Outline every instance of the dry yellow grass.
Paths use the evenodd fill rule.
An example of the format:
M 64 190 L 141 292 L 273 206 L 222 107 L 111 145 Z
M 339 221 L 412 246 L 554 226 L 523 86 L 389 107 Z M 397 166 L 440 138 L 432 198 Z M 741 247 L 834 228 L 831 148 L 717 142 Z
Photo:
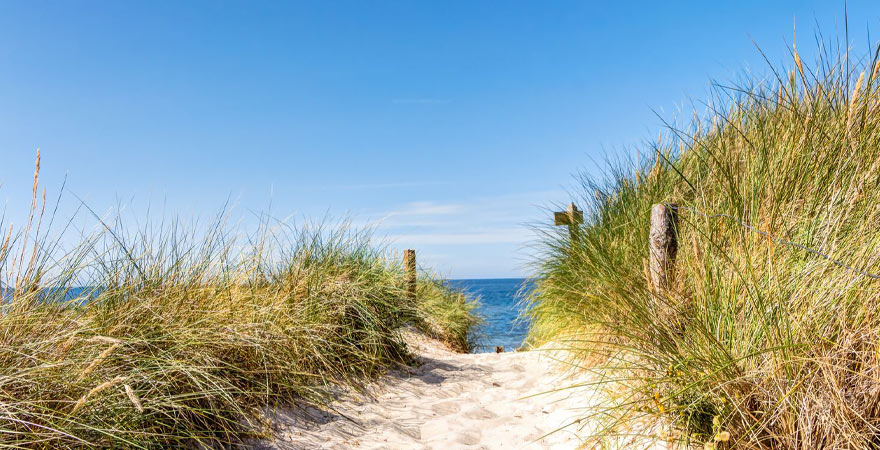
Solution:
M 595 436 L 597 443 L 621 430 L 616 425 L 637 418 L 656 419 L 672 428 L 664 435 L 683 447 L 763 449 L 875 449 L 880 441 L 880 368 L 878 362 L 880 283 L 880 228 L 880 89 L 878 49 L 858 65 L 849 55 L 824 55 L 810 71 L 793 48 L 794 69 L 772 68 L 780 77 L 768 82 L 747 79 L 737 87 L 716 86 L 707 117 L 684 129 L 671 127 L 662 140 L 647 150 L 654 158 L 612 167 L 607 181 L 583 177 L 583 197 L 590 215 L 571 251 L 567 236 L 547 231 L 532 304 L 533 340 L 567 340 L 575 350 L 573 363 L 598 354 L 623 392 L 615 408 L 594 413 L 609 423 L 606 433 Z M 651 205 L 663 202 L 681 204 L 677 278 L 671 289 L 655 301 L 649 289 L 645 269 Z M 671 318 L 657 313 L 672 309 Z

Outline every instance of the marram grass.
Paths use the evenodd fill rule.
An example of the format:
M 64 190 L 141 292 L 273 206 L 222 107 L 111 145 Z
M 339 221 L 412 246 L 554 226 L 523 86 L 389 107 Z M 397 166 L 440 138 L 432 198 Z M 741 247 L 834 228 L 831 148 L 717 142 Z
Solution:
M 345 227 L 264 228 L 256 236 L 242 237 L 225 229 L 222 217 L 198 238 L 194 230 L 172 222 L 160 228 L 131 229 L 116 221 L 72 244 L 44 233 L 35 183 L 33 221 L 21 230 L 11 228 L 0 251 L 0 267 L 5 301 L 0 311 L 0 447 L 35 448 L 218 448 L 242 445 L 272 433 L 260 412 L 303 402 L 324 403 L 330 385 L 342 383 L 356 386 L 394 364 L 410 361 L 398 328 L 411 323 L 463 351 L 468 349 L 468 327 L 474 323 L 473 303 L 437 282 L 421 278 L 417 302 L 406 300 L 403 269 L 395 256 L 371 243 L 370 234 Z
M 546 229 L 530 310 L 533 320 L 532 341 L 561 341 L 573 349 L 572 363 L 606 374 L 616 396 L 610 407 L 589 414 L 604 425 L 591 442 L 609 445 L 626 434 L 644 432 L 675 447 L 762 449 L 880 449 L 880 281 L 865 274 L 880 274 L 880 61 L 875 54 L 861 59 L 824 51 L 812 67 L 792 49 L 794 63 L 790 70 L 773 66 L 770 80 L 745 80 L 736 86 L 715 86 L 707 117 L 687 129 L 673 128 L 645 153 L 654 155 L 612 166 L 610 180 L 601 181 L 582 176 L 582 199 L 589 207 L 575 243 L 569 242 L 568 234 Z M 674 285 L 668 292 L 650 293 L 647 268 L 649 221 L 652 204 L 672 202 L 689 209 L 680 210 L 678 259 Z M 783 241 L 809 247 L 853 267 L 847 267 Z M 624 426 L 645 420 L 662 425 L 635 431 Z M 742 225 L 775 235 L 773 240 Z

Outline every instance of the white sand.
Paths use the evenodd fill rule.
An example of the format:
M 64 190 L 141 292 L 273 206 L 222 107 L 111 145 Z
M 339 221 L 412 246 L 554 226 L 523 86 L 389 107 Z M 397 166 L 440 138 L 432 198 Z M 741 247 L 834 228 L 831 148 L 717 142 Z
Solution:
M 581 443 L 574 433 L 579 427 L 576 419 L 583 414 L 585 397 L 573 391 L 558 389 L 576 382 L 563 376 L 551 353 L 537 351 L 482 354 L 458 354 L 447 351 L 438 344 L 409 334 L 410 347 L 419 355 L 422 364 L 405 372 L 395 371 L 373 385 L 367 395 L 344 393 L 332 406 L 336 414 L 316 410 L 276 412 L 273 417 L 277 430 L 272 441 L 264 443 L 267 448 L 292 449 L 471 449 L 575 449 Z

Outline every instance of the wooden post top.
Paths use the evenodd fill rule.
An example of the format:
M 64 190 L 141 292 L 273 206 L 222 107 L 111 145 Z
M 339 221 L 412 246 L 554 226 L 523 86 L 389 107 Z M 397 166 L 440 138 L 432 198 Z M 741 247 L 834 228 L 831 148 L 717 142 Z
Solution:
M 573 226 L 583 223 L 583 211 L 579 210 L 573 202 L 571 202 L 566 211 L 558 212 L 554 212 L 554 226 L 566 225 Z

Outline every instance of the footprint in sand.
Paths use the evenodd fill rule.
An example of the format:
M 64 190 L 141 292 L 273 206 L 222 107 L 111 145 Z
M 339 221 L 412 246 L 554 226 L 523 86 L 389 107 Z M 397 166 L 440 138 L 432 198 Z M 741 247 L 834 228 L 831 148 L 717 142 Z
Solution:
M 458 443 L 466 445 L 477 445 L 481 443 L 481 433 L 478 431 L 472 431 L 459 434 L 456 440 Z
M 392 430 L 410 437 L 413 439 L 417 440 L 421 439 L 421 432 L 420 427 L 413 425 L 394 425 L 389 428 Z
M 568 412 L 584 407 L 576 396 L 554 394 L 538 395 L 556 374 L 550 360 L 538 352 L 460 355 L 438 348 L 428 350 L 434 367 L 428 364 L 417 368 L 418 376 L 413 378 L 387 377 L 381 387 L 387 395 L 367 400 L 365 405 L 357 407 L 350 420 L 338 420 L 314 424 L 309 434 L 283 433 L 284 438 L 278 439 L 264 447 L 282 449 L 329 449 L 333 448 L 362 450 L 407 449 L 541 449 L 576 449 L 582 444 L 572 432 L 552 433 L 572 422 Z M 352 412 L 354 405 L 343 397 L 333 406 L 334 410 Z M 302 423 L 291 427 L 296 431 L 302 430 Z M 442 379 L 440 383 L 424 382 Z M 542 410 L 557 414 L 541 414 Z
M 452 401 L 448 401 L 436 404 L 431 407 L 431 410 L 439 415 L 448 415 L 452 414 L 457 413 L 461 410 L 461 406 L 457 403 Z
M 484 420 L 493 419 L 499 416 L 496 414 L 484 408 L 480 407 L 476 407 L 470 409 L 466 411 L 462 414 L 466 418 L 474 420 Z

